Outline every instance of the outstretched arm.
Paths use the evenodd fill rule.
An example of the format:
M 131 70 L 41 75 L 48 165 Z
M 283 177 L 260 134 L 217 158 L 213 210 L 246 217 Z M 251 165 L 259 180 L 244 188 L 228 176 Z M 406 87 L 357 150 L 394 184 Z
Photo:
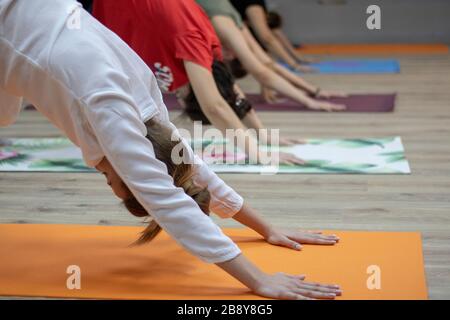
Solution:
M 268 25 L 265 11 L 261 6 L 257 5 L 251 5 L 246 10 L 246 14 L 250 25 L 255 32 L 257 37 L 261 41 L 271 54 L 275 56 L 283 61 L 293 68 L 299 67 L 299 64 L 297 62 L 289 53 L 279 41 L 273 33 Z
M 225 133 L 227 129 L 234 129 L 238 138 L 239 148 L 244 151 L 255 160 L 260 159 L 257 137 L 253 137 L 221 95 L 215 83 L 215 81 L 210 71 L 203 67 L 193 62 L 185 61 L 185 66 L 192 88 L 205 115 L 215 127 Z
M 273 34 L 276 36 L 279 41 L 286 49 L 292 56 L 296 57 L 298 56 L 298 52 L 295 49 L 292 44 L 281 29 L 272 29 Z
M 247 71 L 251 73 L 261 84 L 277 91 L 305 105 L 309 105 L 312 100 L 301 91 L 296 88 L 287 81 L 274 72 L 266 65 L 272 61 L 268 56 L 260 55 L 265 63 L 262 63 L 252 51 L 242 33 L 236 25 L 233 20 L 228 17 L 222 16 L 215 16 L 212 21 L 216 31 L 223 44 L 232 50 Z
M 279 41 L 286 49 L 290 54 L 301 62 L 305 62 L 307 63 L 312 62 L 312 59 L 309 59 L 300 54 L 295 48 L 282 29 L 273 29 L 272 31 Z
M 222 16 L 215 16 L 212 21 L 216 31 L 223 44 L 232 50 L 245 68 L 249 72 L 264 86 L 273 89 L 282 94 L 310 108 L 316 109 L 333 110 L 340 110 L 341 106 L 335 105 L 325 102 L 320 102 L 313 99 L 307 95 L 301 90 L 271 69 L 273 63 L 269 57 L 259 52 L 260 59 L 254 54 L 249 45 L 244 34 L 249 33 L 249 31 L 245 29 L 242 31 L 236 26 L 233 20 L 228 17 Z M 262 59 L 265 63 L 261 62 Z
M 176 188 L 164 164 L 156 158 L 152 143 L 146 138 L 147 130 L 140 116 L 125 94 L 98 93 L 85 100 L 85 106 L 83 110 L 104 154 L 118 174 L 139 202 L 152 216 L 160 226 L 187 250 L 206 262 L 214 263 L 227 261 L 237 256 L 240 252 L 239 248 L 228 238 L 212 220 L 203 213 L 193 199 L 187 195 L 181 188 Z
M 248 155 L 251 161 L 263 164 L 271 163 L 275 158 L 276 154 L 269 155 L 261 151 L 259 147 L 257 137 L 254 135 L 259 133 L 258 137 L 260 137 L 263 144 L 270 143 L 268 136 L 264 134 L 264 131 L 258 131 L 262 125 L 259 120 L 254 111 L 249 111 L 242 121 L 256 130 L 251 131 L 246 128 L 220 94 L 216 85 L 213 77 L 209 71 L 201 66 L 191 62 L 185 62 L 187 72 L 193 89 L 203 111 L 213 125 L 224 133 L 229 129 L 235 129 L 234 133 L 237 139 L 237 146 Z M 291 154 L 280 152 L 278 160 L 283 164 L 303 164 L 304 161 Z M 235 90 L 239 90 L 236 85 Z
M 264 64 L 271 67 L 272 70 L 299 89 L 304 90 L 307 94 L 312 94 L 316 93 L 319 88 L 309 83 L 304 79 L 298 75 L 286 68 L 279 64 L 274 62 L 261 47 L 248 29 L 245 26 L 242 30 L 242 34 L 244 37 L 248 45 L 256 57 Z
M 302 78 L 288 70 L 272 60 L 261 47 L 248 29 L 244 27 L 242 31 L 242 34 L 250 48 L 257 58 L 263 63 L 271 66 L 272 70 L 295 86 L 307 92 L 308 93 L 312 93 L 316 92 L 316 88 L 312 85 L 308 83 Z
M 206 262 L 214 263 L 256 293 L 271 298 L 303 299 L 308 297 L 330 299 L 335 298 L 340 292 L 338 287 L 329 285 L 317 286 L 312 290 L 306 290 L 310 285 L 299 277 L 292 280 L 295 276 L 283 275 L 269 275 L 261 271 L 252 263 L 244 257 L 239 249 L 220 229 L 210 218 L 203 214 L 196 203 L 179 188 L 176 188 L 163 163 L 156 159 L 152 145 L 145 137 L 146 132 L 145 127 L 135 109 L 129 105 L 126 96 L 122 99 L 116 96 L 104 96 L 91 97 L 91 103 L 87 103 L 84 111 L 93 130 L 106 156 L 119 175 L 138 200 L 152 215 L 161 227 L 186 249 Z

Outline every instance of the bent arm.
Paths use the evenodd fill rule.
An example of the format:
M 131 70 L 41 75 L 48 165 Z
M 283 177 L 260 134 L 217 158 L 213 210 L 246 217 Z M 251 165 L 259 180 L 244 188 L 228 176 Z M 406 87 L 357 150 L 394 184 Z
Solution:
M 21 109 L 23 99 L 21 97 L 17 97 L 9 94 L 0 87 L 0 126 L 3 127 L 11 125 L 16 121 Z
M 257 291 L 266 283 L 268 276 L 244 256 L 234 242 L 222 233 L 219 227 L 207 216 L 203 213 L 195 202 L 180 188 L 176 188 L 163 163 L 156 159 L 152 144 L 145 136 L 146 132 L 145 126 L 135 111 L 126 100 L 120 101 L 116 97 L 104 98 L 95 101 L 95 107 L 86 107 L 85 112 L 90 123 L 106 156 L 116 171 L 139 201 L 151 214 L 160 226 L 187 250 L 206 262 L 213 263 L 255 292 L 261 294 Z M 271 297 L 268 293 L 264 295 Z

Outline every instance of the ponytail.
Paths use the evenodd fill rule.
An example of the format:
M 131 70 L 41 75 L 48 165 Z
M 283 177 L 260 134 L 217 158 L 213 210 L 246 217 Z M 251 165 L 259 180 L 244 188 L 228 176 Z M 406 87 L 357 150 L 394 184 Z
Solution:
M 172 132 L 170 128 L 159 123 L 153 120 L 146 121 L 147 133 L 147 137 L 151 142 L 154 148 L 156 158 L 164 163 L 167 167 L 168 173 L 173 179 L 175 186 L 183 188 L 184 192 L 192 198 L 199 206 L 202 211 L 207 215 L 209 215 L 210 194 L 206 188 L 201 188 L 195 184 L 192 178 L 194 174 L 193 169 L 191 164 L 185 163 L 175 164 L 172 160 L 172 150 L 181 141 L 171 141 Z M 161 228 L 154 219 L 150 218 L 150 214 L 145 209 L 137 200 L 133 197 L 124 201 L 124 205 L 131 214 L 138 217 L 149 217 L 149 223 L 135 244 L 139 245 L 150 242 L 160 233 Z M 183 148 L 180 152 L 181 159 L 183 157 Z

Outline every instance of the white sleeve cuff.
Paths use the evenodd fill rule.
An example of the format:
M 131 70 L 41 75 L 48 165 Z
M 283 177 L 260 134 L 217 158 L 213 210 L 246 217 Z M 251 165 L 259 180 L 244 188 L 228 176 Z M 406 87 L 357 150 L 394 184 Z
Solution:
M 213 201 L 214 205 L 211 205 L 211 211 L 215 213 L 218 216 L 223 219 L 231 218 L 242 209 L 244 201 L 242 197 L 233 190 L 231 195 L 227 196 L 227 201 Z
M 236 246 L 231 250 L 227 251 L 222 254 L 217 254 L 214 258 L 208 257 L 199 257 L 200 259 L 206 263 L 216 264 L 218 263 L 222 263 L 231 260 L 235 258 L 242 253 L 240 249 Z

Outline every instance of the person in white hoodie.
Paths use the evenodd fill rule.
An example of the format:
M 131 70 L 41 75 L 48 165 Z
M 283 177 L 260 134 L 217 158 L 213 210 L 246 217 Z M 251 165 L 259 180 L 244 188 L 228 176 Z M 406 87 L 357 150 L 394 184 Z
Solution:
M 83 10 L 78 2 L 70 0 L 0 0 L 0 126 L 8 126 L 16 121 L 23 97 L 28 100 L 75 144 L 81 148 L 86 164 L 104 173 L 114 193 L 123 200 L 130 212 L 138 216 L 150 215 L 153 219 L 138 242 L 150 241 L 162 228 L 187 250 L 207 263 L 214 263 L 247 286 L 255 293 L 266 297 L 288 299 L 334 298 L 341 293 L 339 286 L 316 284 L 304 281 L 304 276 L 282 274 L 266 274 L 245 258 L 240 250 L 205 213 L 211 211 L 224 218 L 231 217 L 261 234 L 269 243 L 299 250 L 301 243 L 333 245 L 339 240 L 336 236 L 275 228 L 258 216 L 233 189 L 228 186 L 197 157 L 193 165 L 187 164 L 175 165 L 166 149 L 179 140 L 172 141 L 170 135 L 176 128 L 171 124 L 154 76 L 144 62 L 122 41 Z M 182 151 L 193 160 L 193 152 L 187 145 Z

